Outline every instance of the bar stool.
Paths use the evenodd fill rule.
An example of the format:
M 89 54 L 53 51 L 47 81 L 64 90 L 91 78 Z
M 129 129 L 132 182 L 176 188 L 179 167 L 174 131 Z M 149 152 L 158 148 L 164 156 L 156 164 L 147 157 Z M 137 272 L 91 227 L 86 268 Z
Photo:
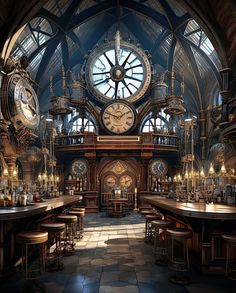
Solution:
M 84 228 L 83 225 L 84 221 L 83 221 L 85 213 L 85 211 L 73 210 L 69 211 L 69 214 L 72 215 L 73 215 L 77 217 L 77 230 L 79 235 L 77 236 L 80 238 L 84 237 L 83 236 L 83 232 Z
M 168 234 L 170 238 L 171 242 L 170 264 L 170 265 L 172 269 L 178 272 L 184 272 L 189 270 L 189 262 L 188 243 L 188 239 L 192 238 L 192 232 L 190 229 L 178 228 L 174 228 L 170 229 L 165 230 Z M 170 280 L 171 282 L 177 284 L 186 285 L 191 283 L 191 279 L 187 276 L 182 274 L 171 275 Z M 181 242 L 182 244 L 182 250 L 181 248 L 174 245 Z
M 153 221 L 152 222 L 153 231 L 154 245 L 154 250 L 155 260 L 156 264 L 163 265 L 167 265 L 169 260 L 168 249 L 168 245 L 166 229 L 174 227 L 174 223 L 170 221 L 166 220 L 155 220 Z
M 153 215 L 157 214 L 157 211 L 153 209 L 145 209 L 141 211 L 140 214 L 145 217 L 147 215 Z
M 232 280 L 236 280 L 236 257 L 235 253 L 236 241 L 236 235 L 228 235 L 226 234 L 221 236 L 226 243 L 226 264 L 225 273 L 226 277 L 227 277 Z M 232 253 L 232 249 L 234 250 Z
M 74 250 L 75 250 L 74 247 L 75 246 L 74 237 L 76 233 L 76 231 L 77 217 L 73 215 L 60 215 L 58 216 L 57 217 L 57 221 L 60 222 L 65 223 L 65 233 L 64 240 L 63 255 L 65 256 L 73 254 Z
M 31 292 L 45 292 L 45 286 L 37 280 L 37 276 L 45 272 L 45 265 L 46 245 L 48 238 L 48 232 L 32 231 L 25 231 L 17 234 L 16 237 L 16 242 L 22 245 L 22 267 L 25 273 L 25 279 L 26 281 L 25 288 L 21 290 L 26 291 L 30 288 Z M 29 252 L 33 253 L 32 252 L 36 244 L 39 249 L 39 258 L 36 264 L 32 262 L 34 261 L 30 261 L 30 256 Z
M 156 214 L 147 214 L 145 217 L 146 222 L 145 225 L 145 241 L 149 243 L 150 242 L 152 242 L 153 238 L 153 232 L 152 221 L 156 220 L 160 220 L 162 219 L 162 215 L 158 213 L 154 213 Z
M 42 231 L 47 231 L 49 236 L 49 241 L 52 240 L 53 243 L 55 243 L 55 248 L 52 253 L 51 251 L 50 253 L 50 248 L 51 244 L 49 242 L 48 248 L 46 259 L 46 270 L 49 271 L 56 271 L 61 270 L 65 267 L 61 261 L 62 254 L 61 237 L 62 232 L 64 232 L 66 226 L 65 223 L 45 223 L 40 225 Z
M 81 223 L 80 221 L 82 231 L 83 233 L 84 225 L 84 218 L 86 210 L 85 208 L 75 207 L 71 209 L 73 210 L 71 211 L 77 211 L 81 213 L 81 220 L 80 218 Z

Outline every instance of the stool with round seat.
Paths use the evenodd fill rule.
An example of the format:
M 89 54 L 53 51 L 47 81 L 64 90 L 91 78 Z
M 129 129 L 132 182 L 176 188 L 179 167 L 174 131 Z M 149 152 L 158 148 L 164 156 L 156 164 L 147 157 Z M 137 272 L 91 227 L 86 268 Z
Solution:
M 39 231 L 25 231 L 17 234 L 16 237 L 16 242 L 22 245 L 22 266 L 25 273 L 25 279 L 30 282 L 31 289 L 33 288 L 34 292 L 45 292 L 45 286 L 38 281 L 36 282 L 38 275 L 42 274 L 45 270 L 46 245 L 48 238 L 48 233 Z M 36 244 L 39 249 L 39 257 L 36 262 L 33 262 L 31 255 L 34 251 L 33 248 L 36 248 Z M 27 290 L 27 287 L 24 289 Z
M 85 215 L 85 208 L 81 207 L 73 207 L 72 210 L 77 211 L 84 212 Z
M 63 249 L 63 254 L 66 255 L 71 255 L 74 251 L 75 250 L 74 248 L 75 244 L 74 239 L 76 233 L 77 217 L 78 216 L 70 215 L 60 215 L 58 216 L 57 217 L 57 221 L 60 222 L 65 223 L 65 231 Z
M 66 226 L 65 223 L 61 223 L 57 222 L 59 223 L 47 223 L 41 224 L 41 230 L 49 232 L 48 233 L 49 237 L 49 241 L 51 240 L 52 243 L 55 243 L 55 248 L 52 253 L 50 251 L 51 243 L 48 243 L 48 250 L 46 258 L 46 270 L 49 271 L 55 271 L 63 269 L 64 267 L 63 263 L 61 262 L 62 252 L 61 239 L 61 235 L 64 231 Z
M 146 209 L 144 210 L 143 210 L 140 212 L 142 216 L 146 217 L 144 216 L 148 215 L 154 215 L 158 213 L 156 210 L 152 209 Z
M 166 220 L 155 220 L 153 221 L 152 222 L 153 231 L 154 245 L 154 252 L 156 264 L 163 265 L 167 265 L 169 260 L 168 249 L 168 243 L 166 229 L 174 227 L 174 223 L 170 221 Z
M 84 224 L 82 223 L 84 223 L 83 218 L 84 220 L 85 211 L 81 210 L 76 210 L 78 209 L 74 210 L 74 209 L 68 212 L 70 213 L 68 214 L 72 215 L 77 216 L 77 223 L 78 237 L 81 238 L 83 237 Z
M 236 241 L 236 234 L 232 235 L 223 234 L 222 237 L 226 244 L 226 262 L 225 273 L 226 277 L 227 277 L 232 280 L 236 280 L 236 257 L 235 253 Z
M 162 215 L 158 213 L 154 213 L 156 214 L 147 214 L 145 217 L 146 222 L 145 225 L 145 241 L 148 242 L 152 242 L 153 238 L 153 232 L 152 221 L 156 220 L 160 220 L 162 219 Z
M 166 230 L 166 231 L 171 241 L 170 263 L 171 268 L 177 272 L 185 272 L 189 270 L 189 262 L 188 241 L 191 237 L 192 239 L 192 232 L 190 229 L 180 228 L 170 228 Z M 176 284 L 186 285 L 190 283 L 191 283 L 191 279 L 187 276 L 179 273 L 180 274 L 173 275 L 170 277 L 170 281 Z M 177 244 L 181 244 L 178 247 Z

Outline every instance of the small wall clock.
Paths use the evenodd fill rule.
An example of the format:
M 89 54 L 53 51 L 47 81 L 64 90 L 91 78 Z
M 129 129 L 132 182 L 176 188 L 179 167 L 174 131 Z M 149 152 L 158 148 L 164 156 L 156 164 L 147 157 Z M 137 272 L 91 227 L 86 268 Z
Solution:
M 153 160 L 150 164 L 150 170 L 152 174 L 152 175 L 160 177 L 166 176 L 168 169 L 168 165 L 166 161 L 162 159 L 157 159 Z
M 122 177 L 121 175 L 120 181 L 119 179 L 120 185 L 123 189 L 124 188 L 128 189 L 129 188 L 132 186 L 133 180 L 131 176 L 127 175 L 123 175 Z
M 72 175 L 80 177 L 84 176 L 88 171 L 88 166 L 86 161 L 85 160 L 77 159 L 79 160 L 75 160 L 72 164 L 71 167 L 71 171 Z
M 109 189 L 110 189 L 114 188 L 117 184 L 117 178 L 113 175 L 110 175 L 106 176 L 104 180 L 105 186 Z

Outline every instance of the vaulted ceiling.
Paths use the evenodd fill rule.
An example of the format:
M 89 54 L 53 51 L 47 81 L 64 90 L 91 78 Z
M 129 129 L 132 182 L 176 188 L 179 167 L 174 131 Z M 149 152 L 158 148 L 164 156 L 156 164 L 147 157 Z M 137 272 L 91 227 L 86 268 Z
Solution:
M 119 25 L 122 39 L 134 41 L 150 54 L 153 70 L 160 73 L 173 68 L 177 72 L 177 81 L 185 80 L 185 102 L 190 112 L 196 112 L 209 106 L 219 94 L 220 88 L 220 79 L 219 70 L 229 66 L 234 67 L 236 63 L 236 24 L 235 20 L 236 8 L 234 1 L 206 1 L 144 0 L 117 1 L 87 0 L 82 1 L 74 0 L 50 0 L 47 1 L 0 1 L 1 12 L 0 17 L 2 53 L 3 59 L 9 54 L 15 57 L 26 55 L 29 61 L 28 70 L 33 78 L 39 85 L 37 90 L 42 110 L 46 111 L 49 106 L 50 97 L 49 88 L 49 77 L 53 76 L 55 94 L 61 94 L 60 75 L 62 63 L 66 70 L 79 74 L 85 59 L 94 47 L 105 39 L 113 39 L 118 25 Z M 21 31 L 14 35 L 21 26 Z

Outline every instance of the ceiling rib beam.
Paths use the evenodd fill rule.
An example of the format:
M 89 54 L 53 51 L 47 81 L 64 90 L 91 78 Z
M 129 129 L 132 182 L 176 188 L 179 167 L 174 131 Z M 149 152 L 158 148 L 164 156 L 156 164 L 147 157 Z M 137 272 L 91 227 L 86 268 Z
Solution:
M 197 88 L 198 98 L 195 97 L 195 100 L 197 108 L 198 109 L 200 105 L 200 109 L 198 110 L 202 110 L 203 108 L 202 96 L 202 92 L 201 89 L 203 89 L 203 85 L 202 85 L 200 73 L 195 59 L 189 45 L 183 43 L 182 40 L 179 40 L 180 44 L 188 59 L 189 64 L 190 64 L 192 69 L 192 73 L 194 77 L 195 83 Z M 200 104 L 198 106 L 197 100 L 198 100 Z
M 44 54 L 41 61 L 37 72 L 36 77 L 35 79 L 37 83 L 40 83 L 41 78 L 43 74 L 43 73 L 47 67 L 49 62 L 55 51 L 60 41 L 63 36 L 62 35 L 60 39 L 56 39 L 48 46 L 44 52 Z
M 194 43 L 192 42 L 188 39 L 182 34 L 180 33 L 175 34 L 177 35 L 178 39 L 183 41 L 186 44 L 193 47 L 206 61 L 211 68 L 214 73 L 219 84 L 220 86 L 221 82 L 220 75 L 218 71 L 218 70 L 214 64 L 205 52 Z
M 62 58 L 62 63 L 64 66 L 66 72 L 69 68 L 69 53 L 67 41 L 66 36 L 64 36 L 62 41 L 61 42 Z

